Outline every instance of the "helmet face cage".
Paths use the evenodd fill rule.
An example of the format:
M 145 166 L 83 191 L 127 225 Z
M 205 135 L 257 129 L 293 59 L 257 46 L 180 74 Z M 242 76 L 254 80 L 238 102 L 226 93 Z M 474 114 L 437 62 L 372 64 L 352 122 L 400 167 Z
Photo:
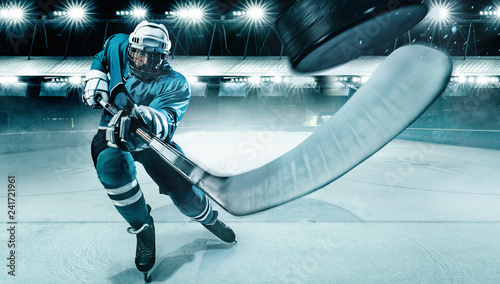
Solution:
M 134 76 L 138 79 L 142 81 L 150 81 L 154 79 L 159 74 L 164 70 L 167 63 L 167 54 L 161 53 L 154 51 L 149 51 L 146 49 L 141 49 L 133 47 L 130 43 L 128 47 L 128 60 L 131 71 Z

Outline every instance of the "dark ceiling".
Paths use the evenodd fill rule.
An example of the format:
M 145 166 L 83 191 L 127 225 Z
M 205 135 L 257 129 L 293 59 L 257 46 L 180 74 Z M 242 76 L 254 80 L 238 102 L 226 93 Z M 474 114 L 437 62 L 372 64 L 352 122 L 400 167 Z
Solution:
M 71 2 L 52 0 L 24 1 L 29 13 L 28 20 L 22 28 L 12 26 L 4 22 L 1 27 L 0 36 L 0 55 L 65 56 L 91 56 L 100 50 L 105 39 L 115 33 L 130 33 L 137 23 L 118 18 L 115 13 L 118 10 L 130 10 L 131 2 L 105 1 L 86 2 L 92 15 L 92 19 L 87 26 L 71 28 L 53 17 L 53 12 L 62 8 Z M 207 9 L 207 18 L 203 25 L 189 26 L 173 21 L 165 21 L 164 12 L 174 10 L 181 1 L 147 1 L 149 20 L 161 19 L 168 28 L 175 46 L 170 52 L 176 55 L 212 55 L 239 56 L 243 55 L 252 56 L 256 55 L 269 56 L 286 55 L 286 50 L 282 50 L 282 45 L 273 28 L 273 20 L 280 10 L 292 1 L 267 1 L 270 14 L 271 22 L 258 28 L 250 28 L 242 22 L 230 20 L 234 11 L 243 9 L 242 1 L 226 0 L 208 0 L 203 2 Z M 466 51 L 468 56 L 500 56 L 500 17 L 489 19 L 480 18 L 478 13 L 495 4 L 493 0 L 460 0 L 453 3 L 455 23 L 438 27 L 432 26 L 423 21 L 407 33 L 400 35 L 397 40 L 388 43 L 372 51 L 371 55 L 387 55 L 396 47 L 412 42 L 419 42 L 443 50 L 453 56 L 464 56 Z M 222 15 L 227 15 L 225 21 L 221 21 L 213 27 L 216 20 L 220 20 Z

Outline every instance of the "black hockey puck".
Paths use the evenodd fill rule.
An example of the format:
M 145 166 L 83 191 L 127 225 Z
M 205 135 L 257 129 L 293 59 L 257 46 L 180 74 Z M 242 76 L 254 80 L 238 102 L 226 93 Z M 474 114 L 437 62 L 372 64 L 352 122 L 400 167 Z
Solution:
M 359 0 L 355 1 L 343 0 L 299 0 L 279 14 L 275 23 L 278 32 L 286 49 L 293 68 L 300 72 L 312 72 L 322 70 L 336 66 L 367 53 L 372 49 L 394 40 L 399 35 L 407 31 L 419 22 L 426 16 L 428 9 L 422 0 Z

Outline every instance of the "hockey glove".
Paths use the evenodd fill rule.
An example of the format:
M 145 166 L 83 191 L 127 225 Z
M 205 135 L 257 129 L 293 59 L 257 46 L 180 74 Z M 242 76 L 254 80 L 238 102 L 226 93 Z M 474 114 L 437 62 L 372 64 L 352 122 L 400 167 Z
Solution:
M 135 121 L 132 123 L 134 119 L 129 115 L 126 114 L 124 110 L 120 110 L 119 112 L 115 114 L 109 123 L 106 131 L 106 135 L 107 145 L 110 147 L 117 148 L 121 149 L 125 151 L 139 151 L 147 148 L 147 146 L 135 133 L 135 131 L 139 125 Z
M 97 98 L 100 97 L 106 101 L 109 101 L 109 92 L 108 87 L 109 83 L 108 76 L 104 72 L 97 70 L 90 70 L 87 74 L 85 80 L 85 87 L 84 92 L 82 98 L 83 103 L 91 107 L 96 108 L 100 108 L 100 104 L 98 103 Z
M 153 108 L 146 106 L 136 106 L 132 111 L 131 116 L 133 117 L 154 135 L 160 139 L 165 140 L 169 133 L 169 120 L 165 114 Z
M 135 106 L 130 115 L 126 115 L 123 110 L 114 115 L 110 122 L 106 131 L 106 138 L 108 142 L 108 146 L 131 152 L 145 150 L 148 146 L 144 141 L 139 138 L 135 132 L 139 127 L 143 127 L 162 140 L 168 135 L 168 129 L 165 124 L 168 126 L 168 122 L 165 115 L 156 110 L 146 106 Z

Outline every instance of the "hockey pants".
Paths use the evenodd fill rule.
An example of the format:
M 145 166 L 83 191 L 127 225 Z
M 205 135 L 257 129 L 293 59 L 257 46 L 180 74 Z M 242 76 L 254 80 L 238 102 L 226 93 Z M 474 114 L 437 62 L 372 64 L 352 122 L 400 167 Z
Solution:
M 136 177 L 136 170 L 134 161 L 141 163 L 148 174 L 158 186 L 161 194 L 169 195 L 173 202 L 183 214 L 203 224 L 210 222 L 214 214 L 208 198 L 201 190 L 191 184 L 172 168 L 168 166 L 150 149 L 132 153 L 108 147 L 104 131 L 98 131 L 92 142 L 92 156 L 98 177 L 117 210 L 134 229 L 138 229 L 144 224 L 149 222 L 149 216 L 144 197 Z M 182 151 L 178 145 L 171 143 L 177 150 Z

